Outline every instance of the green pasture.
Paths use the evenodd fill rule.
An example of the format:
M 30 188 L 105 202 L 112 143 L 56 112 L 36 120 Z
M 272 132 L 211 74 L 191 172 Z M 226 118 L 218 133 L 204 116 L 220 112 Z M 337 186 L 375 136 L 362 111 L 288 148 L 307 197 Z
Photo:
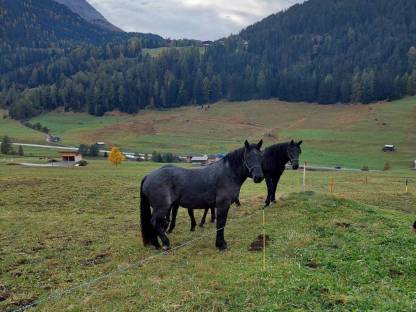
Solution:
M 32 129 L 26 127 L 17 121 L 13 120 L 9 118 L 4 118 L 4 116 L 7 116 L 7 112 L 0 109 L 0 141 L 3 136 L 9 136 L 12 140 L 17 141 L 23 143 L 40 143 L 40 144 L 45 142 L 45 136 L 41 133 Z
M 220 253 L 214 248 L 215 227 L 211 223 L 193 233 L 189 232 L 190 223 L 185 209 L 180 209 L 176 231 L 169 236 L 174 248 L 187 242 L 194 241 L 163 256 L 151 248 L 144 248 L 141 243 L 138 214 L 139 204 L 139 182 L 143 176 L 161 165 L 149 162 L 126 162 L 116 168 L 103 160 L 90 160 L 88 167 L 67 169 L 51 168 L 25 168 L 0 161 L 0 310 L 10 311 L 41 299 L 34 311 L 368 311 L 411 311 L 416 309 L 416 236 L 411 227 L 416 218 L 416 173 L 406 170 L 394 170 L 387 172 L 307 172 L 305 192 L 302 183 L 302 171 L 285 171 L 278 189 L 279 202 L 265 211 L 265 229 L 271 240 L 266 249 L 266 270 L 263 271 L 263 253 L 249 251 L 250 245 L 262 231 L 262 205 L 265 194 L 265 185 L 246 181 L 241 193 L 242 207 L 232 207 L 225 233 L 230 249 Z M 331 176 L 334 180 L 334 193 L 328 193 Z M 407 194 L 404 189 L 406 175 L 409 182 Z M 196 212 L 198 219 L 203 212 Z
M 171 152 L 183 155 L 194 153 L 224 153 L 241 145 L 246 138 L 253 141 L 263 138 L 267 145 L 291 139 L 304 140 L 304 150 L 302 158 L 313 164 L 359 168 L 366 166 L 372 169 L 383 169 L 387 161 L 392 169 L 407 169 L 416 158 L 416 97 L 410 97 L 395 102 L 364 105 L 323 105 L 300 103 L 288 103 L 275 100 L 227 103 L 223 102 L 210 105 L 209 109 L 193 106 L 179 108 L 165 111 L 145 110 L 136 115 L 113 114 L 109 116 L 99 117 L 76 113 L 52 112 L 34 118 L 31 122 L 38 122 L 50 128 L 53 134 L 61 136 L 63 144 L 76 145 L 83 143 L 90 144 L 103 140 L 108 146 L 117 145 L 128 151 L 150 153 L 155 150 L 161 152 Z M 384 153 L 380 150 L 386 144 L 394 144 L 398 148 L 396 153 Z

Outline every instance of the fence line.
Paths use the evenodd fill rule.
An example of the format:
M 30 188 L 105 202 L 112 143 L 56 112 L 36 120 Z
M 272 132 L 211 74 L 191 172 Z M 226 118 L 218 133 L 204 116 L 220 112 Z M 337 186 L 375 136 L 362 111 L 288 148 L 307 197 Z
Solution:
M 162 251 L 156 254 L 143 259 L 139 261 L 128 264 L 124 267 L 118 268 L 114 270 L 96 277 L 86 282 L 81 283 L 77 285 L 64 290 L 59 291 L 57 290 L 52 292 L 44 298 L 38 299 L 31 303 L 17 309 L 13 310 L 13 312 L 22 312 L 35 307 L 44 303 L 51 300 L 55 300 L 59 299 L 68 294 L 76 290 L 84 288 L 89 287 L 96 284 L 100 281 L 111 277 L 117 274 L 123 273 L 133 268 L 141 267 L 146 263 L 161 256 L 169 254 L 174 251 L 190 245 L 208 236 L 221 230 L 225 229 L 225 226 L 212 232 L 206 233 L 199 236 L 186 242 L 174 247 L 167 251 Z M 261 209 L 251 214 L 234 219 L 229 219 L 227 223 L 230 224 L 230 223 L 234 224 L 254 216 L 265 210 Z

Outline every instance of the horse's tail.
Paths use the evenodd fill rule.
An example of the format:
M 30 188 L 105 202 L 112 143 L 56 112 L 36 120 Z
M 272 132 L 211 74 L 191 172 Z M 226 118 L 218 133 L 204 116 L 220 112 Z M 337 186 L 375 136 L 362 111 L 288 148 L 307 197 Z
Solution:
M 152 215 L 149 201 L 148 197 L 144 194 L 143 189 L 143 185 L 146 179 L 145 176 L 141 182 L 140 191 L 140 212 L 141 230 L 142 238 L 144 246 L 152 245 L 157 246 L 158 242 L 156 233 L 151 223 L 151 219 Z

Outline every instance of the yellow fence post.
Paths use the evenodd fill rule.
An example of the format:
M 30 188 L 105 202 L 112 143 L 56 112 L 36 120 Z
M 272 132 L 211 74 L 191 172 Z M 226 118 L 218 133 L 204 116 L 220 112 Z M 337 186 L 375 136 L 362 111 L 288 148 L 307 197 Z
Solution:
M 266 271 L 266 238 L 265 221 L 265 209 L 263 206 L 263 271 Z
M 304 162 L 303 179 L 303 191 L 306 192 L 306 173 L 307 161 Z

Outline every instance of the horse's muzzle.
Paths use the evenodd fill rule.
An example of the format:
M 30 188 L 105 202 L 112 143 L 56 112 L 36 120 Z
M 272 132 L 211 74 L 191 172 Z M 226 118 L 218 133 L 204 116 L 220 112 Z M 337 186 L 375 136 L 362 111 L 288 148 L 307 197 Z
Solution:
M 299 164 L 293 164 L 292 167 L 293 170 L 297 170 L 299 168 Z
M 262 176 L 255 176 L 254 178 L 253 176 L 253 181 L 256 183 L 261 183 L 263 181 L 264 177 Z

